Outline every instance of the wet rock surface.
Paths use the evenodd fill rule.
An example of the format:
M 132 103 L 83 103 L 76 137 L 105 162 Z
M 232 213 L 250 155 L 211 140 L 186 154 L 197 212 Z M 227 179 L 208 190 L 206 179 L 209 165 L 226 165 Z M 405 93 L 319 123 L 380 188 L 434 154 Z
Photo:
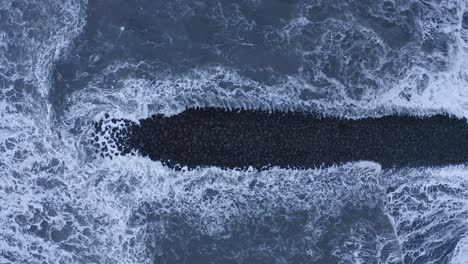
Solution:
M 457 119 L 443 114 L 429 117 L 399 116 L 387 116 L 379 118 L 367 118 L 355 120 L 321 116 L 315 114 L 296 112 L 270 112 L 250 110 L 228 110 L 220 108 L 192 108 L 171 117 L 157 115 L 141 120 L 139 124 L 125 120 L 106 119 L 95 125 L 96 133 L 107 138 L 102 143 L 95 143 L 98 153 L 104 156 L 134 154 L 138 153 L 153 160 L 159 160 L 171 167 L 187 166 L 191 168 L 199 166 L 217 166 L 227 168 L 246 168 L 250 166 L 261 170 L 272 166 L 302 168 L 310 168 L 360 160 L 368 160 L 378 162 L 384 167 L 419 166 L 437 166 L 464 163 L 468 162 L 468 124 L 466 119 Z M 121 124 L 117 126 L 106 126 L 106 124 Z

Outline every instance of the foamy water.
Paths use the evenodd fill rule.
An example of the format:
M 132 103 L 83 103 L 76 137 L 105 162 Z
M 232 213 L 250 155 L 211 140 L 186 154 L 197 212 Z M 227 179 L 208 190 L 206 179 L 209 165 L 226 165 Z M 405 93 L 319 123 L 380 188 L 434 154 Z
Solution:
M 362 73 L 384 88 L 373 90 L 361 83 L 365 92 L 358 97 L 349 91 L 354 84 L 318 74 L 333 84 L 333 91 L 317 86 L 305 77 L 304 70 L 271 85 L 250 79 L 231 66 L 211 65 L 173 74 L 154 73 L 136 79 L 127 72 L 151 72 L 151 67 L 144 62 L 114 61 L 84 86 L 66 96 L 67 104 L 63 116 L 57 116 L 49 100 L 53 84 L 51 78 L 54 64 L 69 53 L 73 42 L 86 25 L 86 1 L 58 1 L 21 3 L 5 0 L 0 6 L 0 117 L 0 263 L 151 263 L 167 250 L 169 242 L 184 238 L 186 233 L 197 238 L 207 236 L 221 243 L 234 243 L 233 249 L 267 252 L 285 257 L 299 255 L 318 261 L 334 255 L 340 263 L 370 263 L 379 260 L 384 263 L 465 263 L 467 258 L 468 166 L 455 166 L 440 168 L 413 168 L 383 171 L 378 164 L 365 161 L 312 170 L 289 170 L 274 168 L 264 172 L 223 170 L 216 167 L 176 172 L 146 158 L 136 156 L 120 157 L 110 160 L 96 157 L 89 143 L 92 121 L 101 119 L 107 111 L 114 117 L 136 120 L 156 113 L 175 114 L 190 106 L 218 106 L 230 108 L 272 109 L 312 111 L 353 118 L 401 113 L 424 115 L 443 112 L 468 118 L 468 33 L 462 26 L 462 16 L 468 9 L 465 1 L 442 1 L 438 4 L 431 3 L 434 13 L 421 14 L 417 27 L 429 37 L 434 32 L 442 32 L 451 38 L 446 54 L 433 53 L 433 58 L 414 57 L 419 59 L 401 73 L 402 78 L 377 77 L 370 66 L 363 65 Z M 315 23 L 299 14 L 273 34 L 283 43 L 291 42 Z M 235 244 L 237 233 L 248 232 L 251 221 L 270 229 L 273 240 L 258 244 L 246 241 L 248 248 Z M 365 43 L 380 43 L 379 35 L 372 33 Z M 307 57 L 316 52 L 304 46 L 302 52 Z M 114 85 L 108 85 L 107 79 L 115 79 Z M 280 239 L 284 232 L 292 237 Z M 301 232 L 294 231 L 294 226 L 300 226 Z M 343 56 L 348 56 L 347 49 L 342 49 Z M 181 221 L 179 230 L 174 220 Z M 438 68 L 438 61 L 445 65 Z

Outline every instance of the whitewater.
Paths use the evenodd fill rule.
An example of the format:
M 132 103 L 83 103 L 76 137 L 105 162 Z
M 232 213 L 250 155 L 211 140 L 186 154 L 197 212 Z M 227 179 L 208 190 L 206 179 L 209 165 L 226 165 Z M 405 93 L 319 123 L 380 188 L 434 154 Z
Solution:
M 417 28 L 425 37 L 440 36 L 450 39 L 444 52 L 435 49 L 430 58 L 411 50 L 412 62 L 401 66 L 404 70 L 397 74 L 379 75 L 372 71 L 388 62 L 385 58 L 372 65 L 360 64 L 361 81 L 353 83 L 323 72 L 313 72 L 326 86 L 305 77 L 312 70 L 304 63 L 297 71 L 272 82 L 251 78 L 233 65 L 217 63 L 195 67 L 185 71 L 158 71 L 147 61 L 117 59 L 109 62 L 98 73 L 88 77 L 84 71 L 74 78 L 90 78 L 64 94 L 62 105 L 55 104 L 53 98 L 57 89 L 54 74 L 56 65 L 73 55 L 80 37 L 87 30 L 89 2 L 83 0 L 19 1 L 5 0 L 0 3 L 0 263 L 166 263 L 173 259 L 186 260 L 187 249 L 208 253 L 208 259 L 221 261 L 220 252 L 235 263 L 268 263 L 294 263 L 294 257 L 320 263 L 468 263 L 468 165 L 383 170 L 379 164 L 363 161 L 336 166 L 306 170 L 270 169 L 265 171 L 249 170 L 227 170 L 214 167 L 192 170 L 175 171 L 157 162 L 136 155 L 107 159 L 95 154 L 90 141 L 93 122 L 102 119 L 106 114 L 135 121 L 156 114 L 172 115 L 195 106 L 320 112 L 341 117 L 356 118 L 394 114 L 428 115 L 442 113 L 468 118 L 468 17 L 468 1 L 420 1 L 431 8 L 418 16 Z M 289 45 L 317 23 L 330 23 L 330 27 L 338 22 L 317 20 L 305 16 L 308 5 L 303 4 L 300 11 L 271 30 L 272 42 Z M 399 59 L 383 36 L 372 32 L 371 27 L 353 27 L 354 20 L 342 25 L 345 31 L 363 37 L 355 48 L 376 57 L 385 53 L 390 61 Z M 351 47 L 337 47 L 332 40 L 314 50 L 302 44 L 297 53 L 315 63 L 317 54 L 337 52 L 348 59 L 352 59 Z M 320 36 L 330 40 L 346 37 L 342 31 L 331 28 Z M 115 26 L 115 42 L 125 38 L 132 28 Z M 102 58 L 98 52 L 85 60 L 98 64 Z M 242 22 L 229 20 L 228 14 L 220 14 L 233 26 Z M 396 0 L 395 6 L 408 6 Z M 239 39 L 238 45 L 249 46 Z

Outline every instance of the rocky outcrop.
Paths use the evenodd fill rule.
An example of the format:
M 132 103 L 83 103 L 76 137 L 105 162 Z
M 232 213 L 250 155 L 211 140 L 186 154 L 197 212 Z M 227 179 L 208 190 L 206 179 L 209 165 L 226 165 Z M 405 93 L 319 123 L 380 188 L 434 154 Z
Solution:
M 140 124 L 128 121 L 107 118 L 96 125 L 96 134 L 108 137 L 103 141 L 96 137 L 98 152 L 110 156 L 114 155 L 139 154 L 164 163 L 172 167 L 187 166 L 191 168 L 199 166 L 216 166 L 228 168 L 245 168 L 251 166 L 258 169 L 267 168 L 272 166 L 302 168 L 307 168 L 337 164 L 350 161 L 367 160 L 378 162 L 384 167 L 419 166 L 438 166 L 468 162 L 468 124 L 466 119 L 459 119 L 445 115 L 439 115 L 428 117 L 402 116 L 387 116 L 379 118 L 367 118 L 355 120 L 298 112 L 270 112 L 251 110 L 228 110 L 220 108 L 192 108 L 171 117 L 156 115 L 149 118 L 140 120 Z

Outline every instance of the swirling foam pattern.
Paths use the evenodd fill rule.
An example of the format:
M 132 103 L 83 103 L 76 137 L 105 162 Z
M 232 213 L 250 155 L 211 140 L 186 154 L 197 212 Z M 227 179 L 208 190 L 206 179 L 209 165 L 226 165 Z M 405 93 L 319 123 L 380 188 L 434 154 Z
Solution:
M 116 117 L 137 120 L 156 113 L 175 114 L 190 106 L 211 106 L 313 111 L 352 118 L 399 113 L 422 115 L 444 112 L 468 118 L 468 3 L 462 0 L 380 1 L 236 1 L 88 1 L 55 0 L 45 1 L 3 0 L 0 7 L 0 263 L 228 263 L 468 263 L 468 166 L 382 170 L 378 164 L 363 161 L 336 167 L 300 171 L 274 168 L 264 172 L 227 170 L 216 168 L 174 171 L 145 158 L 130 156 L 111 160 L 95 157 L 89 144 L 91 122 L 102 118 L 107 111 Z

